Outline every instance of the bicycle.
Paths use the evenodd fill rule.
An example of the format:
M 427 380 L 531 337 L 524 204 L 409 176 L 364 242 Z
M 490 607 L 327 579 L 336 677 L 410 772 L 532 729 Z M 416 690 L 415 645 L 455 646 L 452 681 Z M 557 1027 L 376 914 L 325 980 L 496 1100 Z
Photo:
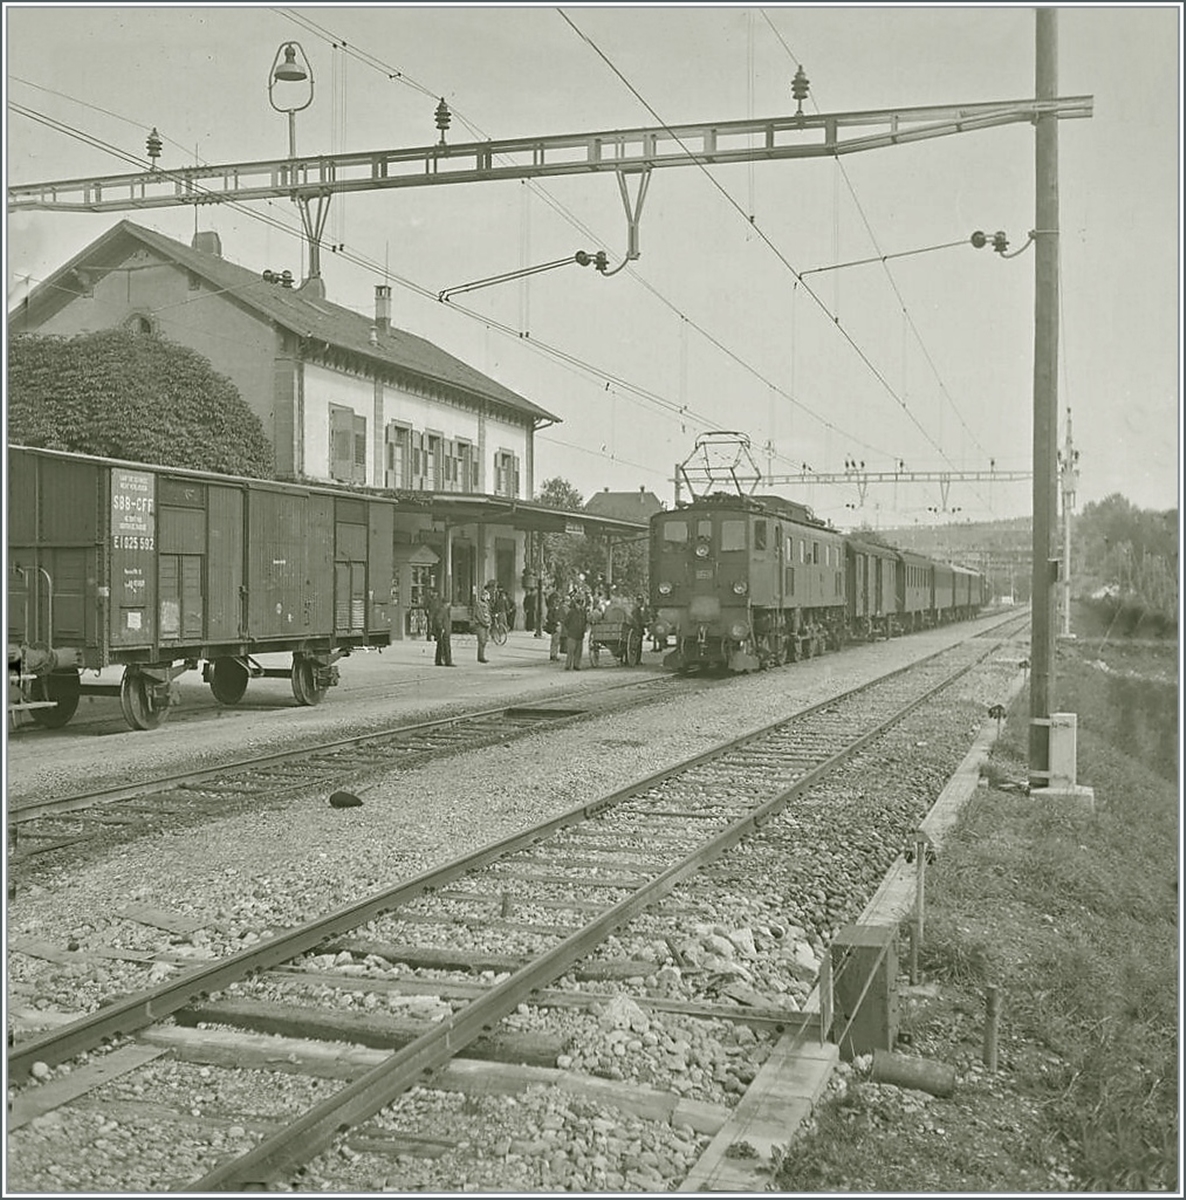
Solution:
M 492 616 L 490 635 L 493 642 L 497 645 L 501 646 L 506 643 L 508 633 L 505 615 L 500 612 Z

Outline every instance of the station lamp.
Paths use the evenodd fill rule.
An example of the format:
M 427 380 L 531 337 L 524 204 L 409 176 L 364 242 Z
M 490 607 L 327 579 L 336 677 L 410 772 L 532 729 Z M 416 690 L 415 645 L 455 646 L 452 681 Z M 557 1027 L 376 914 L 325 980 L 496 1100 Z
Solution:
M 296 42 L 287 42 L 278 47 L 269 75 L 268 91 L 269 101 L 274 110 L 288 114 L 289 140 L 289 158 L 296 158 L 295 123 L 295 113 L 306 108 L 312 103 L 314 88 L 312 67 L 301 45 Z M 298 89 L 291 104 L 278 104 L 276 92 L 277 84 L 284 85 L 283 91 L 291 96 L 292 90 L 288 85 L 307 84 L 307 88 Z M 297 103 L 303 94 L 303 103 Z

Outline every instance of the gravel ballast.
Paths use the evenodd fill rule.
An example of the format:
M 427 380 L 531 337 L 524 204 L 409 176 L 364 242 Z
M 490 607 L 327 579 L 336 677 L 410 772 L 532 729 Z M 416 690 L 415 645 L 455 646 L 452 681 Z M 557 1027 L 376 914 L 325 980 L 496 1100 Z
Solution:
M 720 693 L 681 699 L 676 720 L 664 705 L 596 719 L 574 734 L 547 733 L 404 772 L 373 789 L 360 809 L 333 811 L 321 796 L 301 798 L 286 808 L 224 819 L 193 833 L 146 837 L 81 872 L 46 873 L 10 906 L 9 934 L 87 949 L 112 948 L 171 954 L 176 964 L 95 959 L 64 965 L 9 953 L 10 986 L 27 1009 L 85 1011 L 206 956 L 220 956 L 490 842 L 860 681 L 845 679 L 848 655 L 815 662 L 815 679 L 795 668 L 745 679 L 722 704 Z M 697 883 L 685 917 L 641 916 L 598 952 L 601 958 L 635 958 L 654 965 L 651 973 L 613 984 L 605 997 L 717 1000 L 730 982 L 793 1010 L 806 998 L 818 959 L 837 930 L 854 917 L 933 799 L 983 717 L 1016 672 L 1016 658 L 958 687 L 923 727 L 892 733 L 886 748 L 850 765 L 826 798 L 795 805 Z M 297 1185 L 302 1190 L 664 1189 L 684 1174 L 706 1139 L 687 1130 L 642 1121 L 636 1129 L 591 1102 L 527 1093 L 514 1101 L 416 1089 L 375 1120 L 414 1118 L 407 1132 L 433 1125 L 458 1132 L 459 1144 L 434 1157 L 376 1154 L 343 1146 L 316 1159 Z M 711 1032 L 678 1028 L 673 1018 L 652 1012 L 633 1030 L 605 1024 L 603 1011 L 524 1009 L 518 1024 L 564 1031 L 570 1045 L 562 1069 L 646 1084 L 726 1107 L 734 1103 L 762 1060 L 768 1039 L 734 1023 Z M 39 1145 L 98 1146 L 121 1159 L 121 1126 L 98 1126 L 84 1107 L 40 1118 L 10 1138 L 10 1166 L 19 1164 L 21 1178 L 62 1189 L 73 1185 L 69 1162 L 42 1158 Z M 219 1092 L 230 1126 L 206 1131 L 207 1158 L 245 1149 L 255 1136 L 243 1111 L 264 1121 L 270 1113 Z M 204 1116 L 201 1080 L 186 1063 L 157 1063 L 119 1085 L 143 1088 L 147 1070 L 175 1080 L 173 1092 L 153 1099 Z M 114 915 L 131 903 L 191 917 L 201 927 L 180 937 Z M 496 946 L 486 933 L 474 933 L 484 949 L 529 954 L 537 943 L 522 934 Z M 573 915 L 532 907 L 526 896 L 518 922 L 569 923 Z M 425 930 L 388 925 L 382 936 L 408 942 Z M 381 961 L 361 964 L 378 979 L 398 977 Z M 567 978 L 559 986 L 596 991 L 606 986 Z M 372 993 L 355 993 L 362 1009 L 387 1000 Z M 794 867 L 793 892 L 773 863 Z M 309 1082 L 287 1075 L 286 1096 Z M 176 1187 L 197 1175 L 178 1164 Z M 262 1077 L 247 1093 L 274 1085 L 274 1077 Z M 680 950 L 684 968 L 674 963 L 667 938 Z M 251 990 L 264 997 L 271 985 L 257 980 Z M 787 682 L 802 684 L 788 705 Z M 136 1138 L 156 1137 L 136 1125 Z

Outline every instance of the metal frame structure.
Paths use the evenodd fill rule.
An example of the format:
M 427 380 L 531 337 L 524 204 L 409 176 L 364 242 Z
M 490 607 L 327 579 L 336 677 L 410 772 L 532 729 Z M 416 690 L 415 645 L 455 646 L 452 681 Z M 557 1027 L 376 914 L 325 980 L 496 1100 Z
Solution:
M 651 171 L 655 168 L 830 157 L 1017 123 L 1036 123 L 1040 117 L 1083 118 L 1092 116 L 1092 96 L 1037 100 L 1029 99 L 747 119 L 388 149 L 194 166 L 21 184 L 8 186 L 8 211 L 110 212 L 291 197 L 298 207 L 309 246 L 309 279 L 318 277 L 320 241 L 331 196 L 339 193 L 612 172 L 617 176 L 628 226 L 627 262 L 638 257 L 638 226 Z M 631 203 L 626 177 L 639 176 L 636 199 Z

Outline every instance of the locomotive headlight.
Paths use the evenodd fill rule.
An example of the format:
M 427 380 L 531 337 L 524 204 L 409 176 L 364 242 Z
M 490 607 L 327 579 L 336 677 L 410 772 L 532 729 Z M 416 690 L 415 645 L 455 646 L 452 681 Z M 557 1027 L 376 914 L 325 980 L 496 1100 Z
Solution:
M 744 622 L 735 622 L 730 628 L 730 636 L 736 640 L 740 641 L 746 638 L 749 632 L 749 626 Z
M 671 594 L 672 586 L 669 582 L 661 582 L 658 586 L 658 591 L 660 595 L 666 596 Z
M 732 591 L 738 595 L 745 595 L 748 590 L 748 583 L 744 580 L 736 580 L 732 586 Z
M 695 551 L 696 558 L 706 558 L 709 553 L 709 547 L 707 543 L 702 542 L 697 544 Z

